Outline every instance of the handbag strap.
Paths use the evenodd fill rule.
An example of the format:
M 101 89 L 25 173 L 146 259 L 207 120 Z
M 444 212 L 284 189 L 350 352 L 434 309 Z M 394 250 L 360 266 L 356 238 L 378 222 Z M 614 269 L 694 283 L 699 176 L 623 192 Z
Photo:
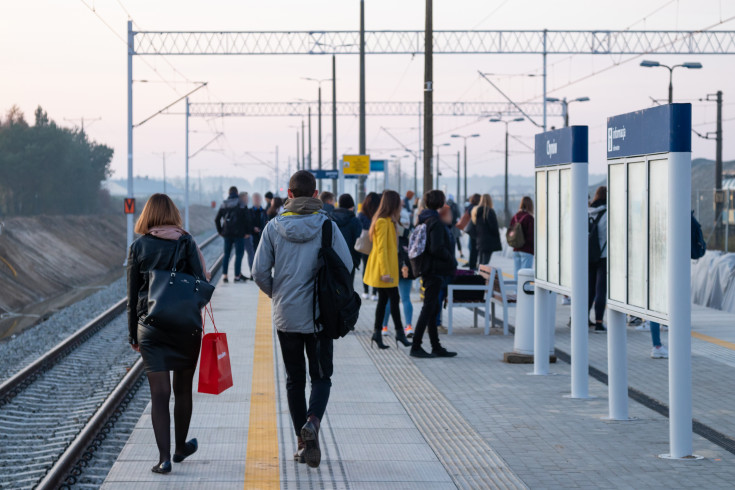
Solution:
M 202 314 L 202 320 L 203 318 L 202 327 L 202 333 L 204 334 L 205 330 L 206 320 L 207 315 L 209 317 L 212 323 L 213 327 L 215 333 L 218 333 L 215 322 L 214 322 L 212 306 L 211 300 L 204 308 L 204 312 Z

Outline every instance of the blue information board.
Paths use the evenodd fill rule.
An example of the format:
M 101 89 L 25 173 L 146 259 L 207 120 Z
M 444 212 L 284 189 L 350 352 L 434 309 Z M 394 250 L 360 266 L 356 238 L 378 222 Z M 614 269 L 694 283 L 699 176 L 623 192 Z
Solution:
M 622 157 L 671 152 L 691 152 L 691 104 L 685 103 L 677 103 L 654 107 L 608 118 L 607 125 L 607 159 Z
M 385 160 L 371 160 L 370 163 L 370 171 L 373 172 L 381 172 L 385 171 Z
M 308 169 L 314 175 L 316 179 L 339 179 L 339 170 L 316 170 Z M 348 174 L 343 177 L 348 178 L 357 178 L 359 175 L 352 175 Z
M 587 164 L 588 160 L 588 126 L 572 126 L 542 133 L 535 135 L 535 166 L 538 167 L 582 162 Z

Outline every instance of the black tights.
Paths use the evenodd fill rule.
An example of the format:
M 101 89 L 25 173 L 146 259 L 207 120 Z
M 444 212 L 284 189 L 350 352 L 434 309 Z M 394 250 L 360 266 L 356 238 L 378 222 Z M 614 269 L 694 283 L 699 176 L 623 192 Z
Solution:
M 389 288 L 377 288 L 378 296 L 374 326 L 374 331 L 379 333 L 382 329 L 382 323 L 388 301 L 390 300 L 390 305 L 391 313 L 396 331 L 403 332 L 403 328 L 400 313 L 400 299 L 398 287 L 393 287 Z
M 170 459 L 170 424 L 169 401 L 171 393 L 171 385 L 169 371 L 147 373 L 150 386 L 152 407 L 151 412 L 152 423 L 155 437 L 159 452 L 159 463 Z M 173 390 L 175 399 L 174 412 L 175 434 L 175 453 L 185 454 L 185 444 L 192 413 L 192 391 L 195 369 L 188 369 L 173 372 Z

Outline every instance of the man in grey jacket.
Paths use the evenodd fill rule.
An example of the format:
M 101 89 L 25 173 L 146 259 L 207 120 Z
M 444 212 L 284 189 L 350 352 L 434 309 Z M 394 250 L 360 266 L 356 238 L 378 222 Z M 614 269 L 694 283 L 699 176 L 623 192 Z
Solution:
M 321 231 L 324 222 L 329 219 L 322 209 L 322 203 L 317 197 L 316 180 L 309 171 L 297 171 L 289 180 L 288 198 L 284 205 L 284 212 L 266 224 L 253 264 L 253 276 L 260 289 L 272 299 L 272 319 L 276 327 L 287 376 L 287 398 L 292 421 L 298 440 L 298 448 L 294 459 L 318 468 L 321 456 L 318 438 L 319 427 L 329 398 L 333 368 L 333 340 L 321 334 L 315 325 L 313 308 L 314 282 L 318 267 L 318 253 L 321 247 Z M 332 247 L 349 270 L 352 266 L 352 258 L 344 239 L 333 222 Z M 311 389 L 308 409 L 305 396 L 306 376 L 305 350 L 308 361 Z

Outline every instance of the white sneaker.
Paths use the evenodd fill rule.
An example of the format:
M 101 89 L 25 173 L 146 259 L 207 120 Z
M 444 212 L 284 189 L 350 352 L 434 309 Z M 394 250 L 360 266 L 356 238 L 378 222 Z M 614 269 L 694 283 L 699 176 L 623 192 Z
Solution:
M 563 296 L 561 303 L 563 305 L 571 305 L 571 298 L 567 296 Z
M 645 322 L 635 327 L 635 330 L 640 331 L 650 331 L 650 325 L 648 321 Z
M 668 352 L 665 346 L 659 346 L 657 347 L 653 347 L 651 353 L 651 358 L 656 359 L 668 359 Z
M 363 293 L 362 296 L 362 298 L 366 300 L 369 299 L 369 294 L 367 293 Z
M 373 301 L 377 301 L 378 300 L 378 296 L 374 294 L 373 294 L 370 299 Z

